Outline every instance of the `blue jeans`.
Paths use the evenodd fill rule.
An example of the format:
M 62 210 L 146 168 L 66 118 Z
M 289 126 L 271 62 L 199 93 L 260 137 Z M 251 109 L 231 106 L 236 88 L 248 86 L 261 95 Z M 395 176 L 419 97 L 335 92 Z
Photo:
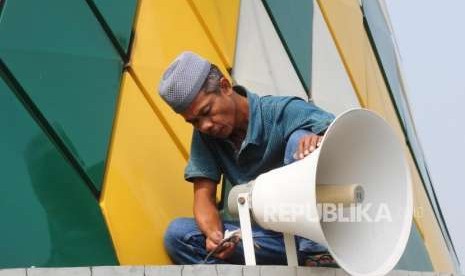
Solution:
M 164 244 L 168 254 L 175 264 L 199 264 L 203 262 L 208 253 L 205 247 L 205 237 L 198 227 L 193 218 L 178 218 L 171 222 L 165 234 L 164 240 Z M 256 260 L 257 264 L 262 265 L 286 265 L 287 261 L 282 233 L 264 229 L 254 224 L 252 228 Z M 310 240 L 296 236 L 296 242 L 299 264 L 302 266 L 307 256 L 328 251 L 324 246 Z M 293 156 L 298 146 L 298 142 L 303 135 L 311 134 L 311 132 L 302 130 L 298 130 L 291 135 L 287 143 L 285 153 L 284 163 L 287 164 L 294 162 Z M 232 255 L 226 260 L 219 259 L 212 256 L 205 262 L 209 264 L 245 264 L 244 260 L 242 243 L 238 242 Z M 223 230 L 234 230 L 240 228 L 238 221 L 223 221 Z

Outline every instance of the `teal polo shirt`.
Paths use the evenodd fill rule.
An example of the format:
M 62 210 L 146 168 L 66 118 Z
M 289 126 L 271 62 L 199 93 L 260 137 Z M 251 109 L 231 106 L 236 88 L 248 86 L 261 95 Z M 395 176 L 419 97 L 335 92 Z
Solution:
M 249 91 L 245 91 L 249 106 L 249 121 L 246 136 L 239 150 L 237 152 L 229 140 L 216 138 L 202 133 L 194 129 L 192 139 L 190 155 L 184 174 L 186 180 L 192 182 L 194 178 L 200 177 L 207 178 L 219 183 L 222 173 L 234 185 L 245 183 L 254 179 L 261 174 L 284 165 L 284 153 L 289 136 L 296 130 L 301 129 L 307 130 L 317 134 L 323 133 L 334 119 L 334 115 L 323 110 L 315 105 L 297 97 L 273 96 L 265 96 L 261 97 Z

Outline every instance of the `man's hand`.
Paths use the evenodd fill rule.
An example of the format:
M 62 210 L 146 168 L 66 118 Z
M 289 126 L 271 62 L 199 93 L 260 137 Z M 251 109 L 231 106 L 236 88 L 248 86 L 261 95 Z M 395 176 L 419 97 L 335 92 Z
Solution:
M 320 146 L 323 136 L 319 136 L 314 134 L 310 134 L 305 136 L 300 139 L 298 147 L 294 155 L 294 159 L 298 160 L 302 159 L 311 153 L 317 148 Z
M 222 245 L 220 245 L 223 238 L 223 229 L 220 217 L 216 205 L 216 190 L 217 186 L 216 183 L 211 180 L 204 178 L 196 178 L 194 181 L 194 214 L 197 224 L 206 237 L 206 242 L 205 246 L 207 251 L 210 252 L 216 249 L 219 245 L 221 246 L 213 256 L 222 259 L 228 258 L 234 250 L 235 245 L 231 242 L 226 242 Z
M 206 237 L 206 250 L 209 252 L 216 250 L 218 251 L 213 254 L 214 257 L 225 260 L 233 253 L 235 248 L 235 244 L 232 242 L 225 242 L 222 244 L 220 244 L 223 238 L 223 233 L 219 231 L 215 231 L 211 233 Z M 220 248 L 216 247 L 220 246 Z

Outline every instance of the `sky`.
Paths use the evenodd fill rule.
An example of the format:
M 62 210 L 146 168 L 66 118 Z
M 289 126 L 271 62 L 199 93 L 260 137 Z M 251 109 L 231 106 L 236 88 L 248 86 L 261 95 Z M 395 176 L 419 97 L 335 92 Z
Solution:
M 437 197 L 461 264 L 462 273 L 465 273 L 465 137 L 465 60 L 465 0 L 444 0 L 440 1 L 426 0 L 385 0 L 398 45 L 407 88 L 407 95 L 420 142 L 423 149 L 433 184 Z

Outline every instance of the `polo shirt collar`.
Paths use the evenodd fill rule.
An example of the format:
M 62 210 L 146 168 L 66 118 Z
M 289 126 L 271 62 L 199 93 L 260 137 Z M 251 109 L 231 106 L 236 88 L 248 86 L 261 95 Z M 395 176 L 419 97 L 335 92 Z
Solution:
M 248 144 L 252 144 L 259 145 L 262 140 L 262 124 L 263 126 L 262 118 L 260 102 L 259 96 L 253 93 L 246 90 L 248 102 L 249 114 L 249 118 L 247 131 L 246 136 L 242 144 L 241 149 L 245 148 Z

